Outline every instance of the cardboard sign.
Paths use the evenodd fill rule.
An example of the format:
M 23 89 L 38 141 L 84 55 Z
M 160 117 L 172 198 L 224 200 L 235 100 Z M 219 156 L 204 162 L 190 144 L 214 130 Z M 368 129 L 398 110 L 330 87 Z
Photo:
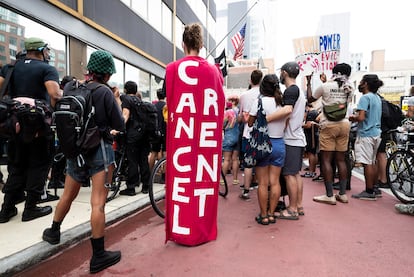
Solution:
M 320 36 L 308 37 L 297 39 L 296 38 L 293 42 L 296 55 L 295 61 L 299 64 L 301 72 L 305 75 L 309 75 L 313 72 L 317 72 L 322 73 L 322 72 L 331 71 L 334 66 L 339 62 L 340 54 L 340 46 L 341 38 L 340 34 L 329 34 Z
M 167 160 L 166 183 L 166 241 L 170 240 L 185 245 L 198 245 L 217 238 L 217 229 L 218 193 L 221 168 L 222 150 L 222 134 L 225 99 L 223 89 L 223 79 L 220 69 L 199 57 L 189 56 L 168 65 L 166 71 L 166 86 L 168 113 L 167 134 Z

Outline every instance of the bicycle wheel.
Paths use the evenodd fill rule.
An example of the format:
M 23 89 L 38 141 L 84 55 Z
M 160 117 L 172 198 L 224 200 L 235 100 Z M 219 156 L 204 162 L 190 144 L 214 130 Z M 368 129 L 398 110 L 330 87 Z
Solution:
M 155 165 L 152 171 L 149 184 L 149 191 L 150 203 L 154 210 L 160 217 L 165 218 L 165 182 L 166 162 L 166 158 L 161 158 Z
M 225 174 L 222 169 L 221 171 L 221 176 L 223 180 L 224 184 L 220 184 L 219 187 L 219 195 L 223 197 L 226 197 L 228 193 L 228 186 Z
M 106 202 L 108 202 L 114 199 L 118 193 L 123 187 L 124 185 L 126 189 L 126 182 L 125 184 L 127 173 L 127 165 L 125 157 L 125 152 L 123 151 L 122 153 L 118 152 L 115 153 L 115 165 L 116 167 L 113 173 L 112 180 L 112 182 L 107 187 L 109 191 L 108 194 Z
M 400 150 L 398 150 L 391 155 L 387 162 L 386 172 L 387 174 L 387 180 L 390 186 L 391 191 L 402 203 L 409 204 L 414 204 L 414 184 L 413 167 L 412 162 L 414 162 L 413 157 L 411 153 Z

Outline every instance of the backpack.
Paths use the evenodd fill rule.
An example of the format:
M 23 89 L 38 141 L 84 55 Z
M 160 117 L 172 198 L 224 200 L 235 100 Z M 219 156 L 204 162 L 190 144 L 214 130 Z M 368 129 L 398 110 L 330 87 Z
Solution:
M 402 125 L 402 120 L 404 119 L 404 115 L 400 107 L 388 101 L 384 98 L 381 95 L 382 109 L 381 126 L 382 132 L 385 132 L 392 129 L 396 129 L 397 127 Z
M 52 124 L 56 130 L 62 153 L 69 159 L 75 158 L 83 154 L 87 154 L 98 147 L 102 136 L 94 120 L 95 108 L 93 103 L 92 94 L 96 89 L 103 85 L 98 83 L 84 83 L 74 80 L 67 84 L 64 89 L 63 97 L 56 102 L 55 109 L 52 116 Z
M 161 135 L 158 124 L 158 113 L 155 105 L 149 102 L 143 101 L 137 97 L 130 97 L 133 102 L 134 111 L 132 113 L 132 119 L 133 127 L 128 128 L 127 134 L 127 138 L 128 142 L 135 142 L 143 138 L 149 139 L 150 142 L 158 141 Z

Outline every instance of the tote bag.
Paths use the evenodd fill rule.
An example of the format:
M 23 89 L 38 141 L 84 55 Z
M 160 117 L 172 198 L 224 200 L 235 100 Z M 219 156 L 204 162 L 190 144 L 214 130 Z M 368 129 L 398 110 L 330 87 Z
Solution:
M 245 167 L 254 167 L 260 161 L 268 156 L 272 153 L 272 144 L 270 138 L 268 134 L 268 127 L 266 119 L 266 115 L 263 109 L 262 104 L 262 100 L 259 96 L 258 103 L 258 107 L 257 116 L 250 133 L 250 137 L 247 142 L 245 146 L 243 159 Z

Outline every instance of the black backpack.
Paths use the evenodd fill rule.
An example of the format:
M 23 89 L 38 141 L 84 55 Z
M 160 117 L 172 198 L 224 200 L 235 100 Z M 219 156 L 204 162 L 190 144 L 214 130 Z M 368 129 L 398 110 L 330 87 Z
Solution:
M 57 135 L 62 153 L 69 159 L 75 158 L 83 154 L 87 154 L 98 147 L 102 136 L 96 123 L 94 117 L 95 113 L 95 109 L 92 98 L 92 94 L 96 89 L 103 85 L 98 83 L 81 83 L 76 80 L 67 84 L 64 89 L 63 97 L 57 101 L 52 117 L 52 125 L 56 128 Z
M 383 133 L 384 132 L 397 128 L 397 127 L 402 125 L 402 120 L 404 119 L 404 115 L 400 107 L 388 101 L 384 98 L 381 95 L 382 107 L 381 128 Z
M 133 114 L 131 119 L 133 123 L 134 128 L 128 128 L 127 135 L 128 140 L 132 142 L 134 136 L 134 140 L 137 141 L 143 138 L 147 139 L 151 142 L 158 141 L 161 135 L 158 124 L 158 113 L 155 105 L 149 102 L 143 101 L 137 97 L 130 97 L 132 100 L 134 109 L 131 113 Z

